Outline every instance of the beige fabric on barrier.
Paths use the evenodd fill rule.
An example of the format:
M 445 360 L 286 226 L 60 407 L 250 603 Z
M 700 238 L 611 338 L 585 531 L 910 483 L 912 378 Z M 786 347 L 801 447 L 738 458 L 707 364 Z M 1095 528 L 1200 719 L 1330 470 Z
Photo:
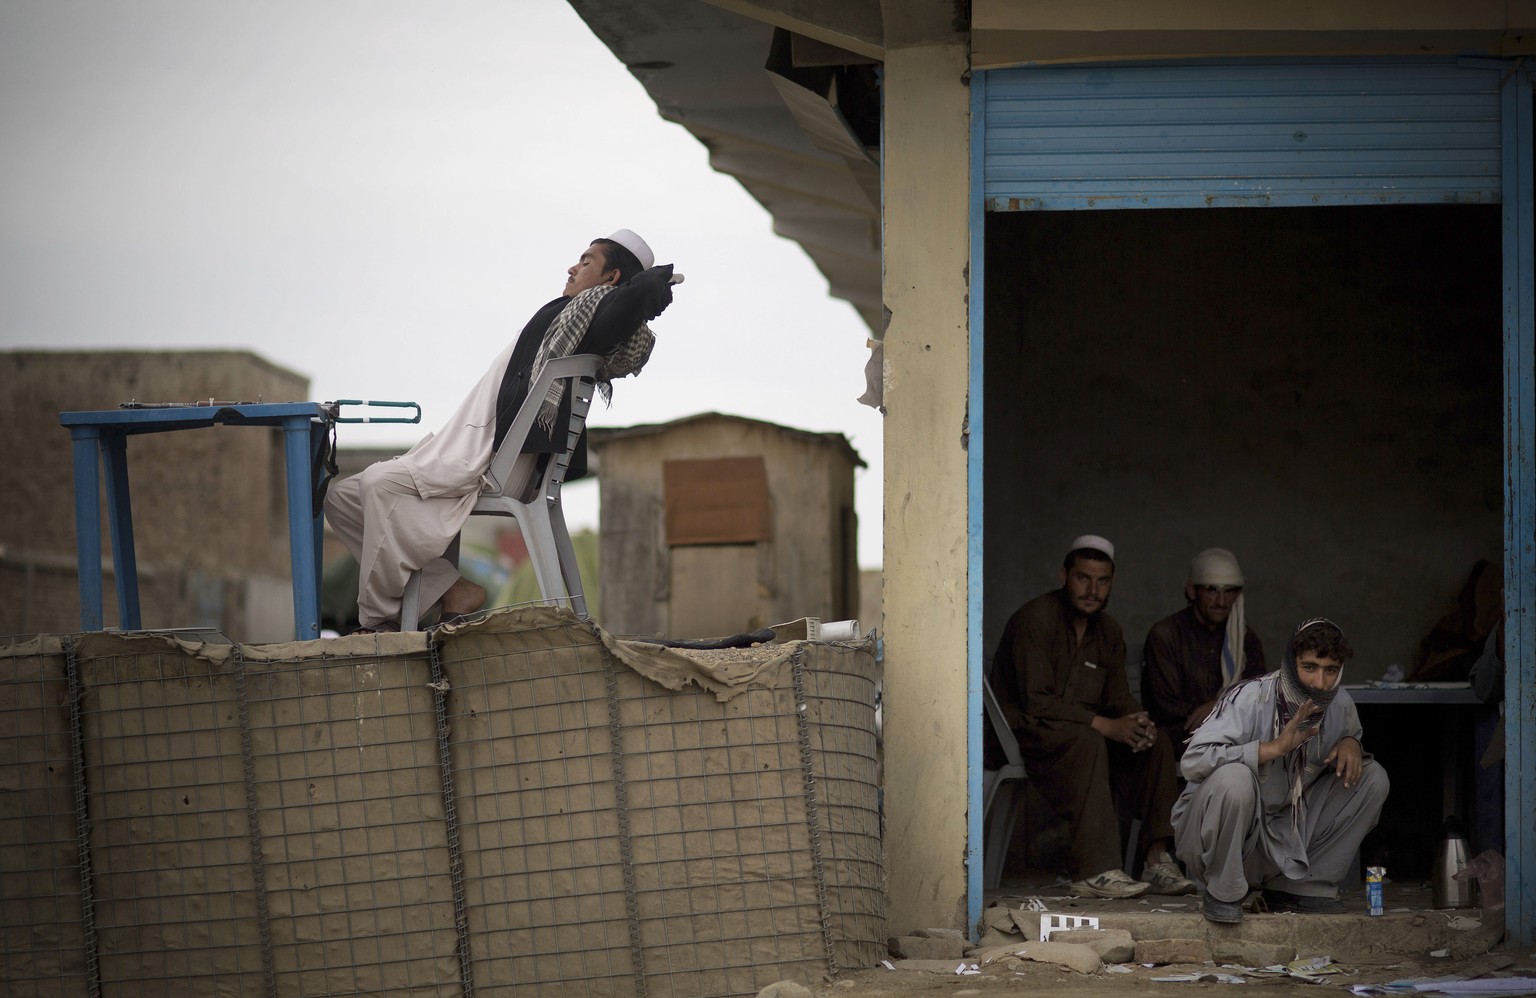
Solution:
M 270 974 L 278 993 L 460 993 L 459 917 L 464 921 L 469 973 L 484 992 L 630 995 L 642 976 L 652 996 L 748 995 L 783 977 L 814 983 L 834 967 L 870 966 L 883 955 L 884 905 L 873 709 L 875 662 L 865 646 L 798 643 L 730 653 L 685 653 L 617 640 L 561 611 L 533 607 L 438 631 L 442 681 L 434 685 L 427 635 L 412 632 L 262 646 L 230 646 L 157 635 L 81 635 L 75 641 L 96 949 L 103 995 L 257 990 Z M 0 991 L 10 994 L 85 993 L 85 961 L 66 657 L 58 638 L 0 649 L 0 705 L 16 722 L 0 729 L 0 773 L 7 782 L 1 821 Z M 434 697 L 444 696 L 451 793 L 446 793 Z M 462 900 L 455 900 L 451 841 L 462 858 Z

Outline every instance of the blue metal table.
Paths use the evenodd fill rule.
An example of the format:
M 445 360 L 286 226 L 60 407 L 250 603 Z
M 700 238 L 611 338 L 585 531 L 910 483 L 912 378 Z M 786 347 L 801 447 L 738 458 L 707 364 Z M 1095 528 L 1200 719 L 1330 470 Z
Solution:
M 275 426 L 283 428 L 296 638 L 319 638 L 321 552 L 323 515 L 314 505 L 315 486 L 312 470 L 323 451 L 335 413 L 334 405 L 314 402 L 281 403 L 219 403 L 127 408 L 60 413 L 60 423 L 71 431 L 73 450 L 77 550 L 82 630 L 93 631 L 103 629 L 103 578 L 100 517 L 100 467 L 104 468 L 120 627 L 128 631 L 141 628 L 125 441 L 128 435 L 210 427 L 219 424 L 234 426 Z

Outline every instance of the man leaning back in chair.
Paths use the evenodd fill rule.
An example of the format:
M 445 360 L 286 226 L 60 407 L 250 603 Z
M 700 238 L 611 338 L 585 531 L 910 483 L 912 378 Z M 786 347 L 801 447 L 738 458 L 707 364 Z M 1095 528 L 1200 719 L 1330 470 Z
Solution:
M 485 599 L 485 589 L 463 577 L 444 554 L 472 512 L 492 459 L 537 377 L 549 359 L 580 354 L 603 354 L 600 383 L 641 370 L 655 341 L 646 324 L 671 304 L 672 265 L 654 266 L 654 254 L 642 238 L 623 228 L 609 237 L 593 240 L 570 269 L 562 294 L 537 310 L 515 341 L 505 347 L 444 425 L 401 456 L 375 464 L 330 488 L 325 501 L 327 518 L 359 565 L 358 632 L 399 631 L 401 598 L 411 573 L 420 569 L 422 606 L 439 605 L 443 620 L 479 610 Z M 563 449 L 570 403 L 563 400 L 555 421 L 535 420 L 521 449 L 525 453 L 551 453 Z M 572 456 L 568 481 L 585 473 L 585 437 Z

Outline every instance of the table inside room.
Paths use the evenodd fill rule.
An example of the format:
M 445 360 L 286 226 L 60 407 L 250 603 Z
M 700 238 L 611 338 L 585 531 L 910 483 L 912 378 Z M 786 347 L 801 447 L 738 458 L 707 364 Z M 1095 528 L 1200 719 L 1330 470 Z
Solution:
M 1361 845 L 1363 863 L 1388 867 L 1388 875 L 1402 879 L 1429 876 L 1433 854 L 1447 818 L 1459 818 L 1474 852 L 1486 848 L 1502 848 L 1502 843 L 1476 842 L 1478 751 L 1474 737 L 1479 716 L 1494 709 L 1478 700 L 1467 683 L 1380 683 L 1345 687 L 1357 707 L 1363 729 L 1363 747 L 1387 770 L 1392 786 L 1377 826 Z

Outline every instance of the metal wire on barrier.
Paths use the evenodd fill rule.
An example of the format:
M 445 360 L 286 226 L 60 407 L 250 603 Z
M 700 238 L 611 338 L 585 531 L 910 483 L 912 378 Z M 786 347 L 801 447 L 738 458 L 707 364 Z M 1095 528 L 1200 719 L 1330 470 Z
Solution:
M 255 768 L 244 655 L 236 645 L 233 655 L 240 734 L 242 765 L 247 807 L 251 862 L 265 991 L 269 998 L 277 998 L 277 978 L 272 946 L 271 923 L 266 887 L 265 866 L 260 826 L 260 811 L 257 800 Z
M 90 822 L 84 760 L 84 740 L 82 710 L 83 694 L 75 643 L 67 636 L 63 642 L 66 660 L 71 758 L 73 774 L 78 857 L 80 880 L 82 929 L 88 998 L 101 998 L 101 983 L 92 881 L 92 868 L 90 844 Z
M 466 998 L 474 998 L 473 962 L 464 881 L 464 867 L 460 839 L 446 700 L 451 687 L 443 669 L 437 641 L 429 641 L 429 649 L 434 708 L 442 783 L 442 790 L 457 949 L 460 968 L 462 995 Z
M 829 972 L 834 978 L 838 971 L 837 961 L 829 908 L 826 878 L 823 860 L 821 828 L 817 802 L 816 774 L 809 728 L 804 672 L 804 645 L 794 651 L 791 661 L 791 667 L 795 692 L 796 718 L 805 791 L 805 809 L 818 909 Z
M 647 998 L 648 989 L 642 940 L 628 803 L 628 791 L 625 773 L 616 671 L 611 655 L 605 649 L 602 653 L 608 707 L 615 795 L 626 912 L 628 917 L 632 958 L 637 998 Z

